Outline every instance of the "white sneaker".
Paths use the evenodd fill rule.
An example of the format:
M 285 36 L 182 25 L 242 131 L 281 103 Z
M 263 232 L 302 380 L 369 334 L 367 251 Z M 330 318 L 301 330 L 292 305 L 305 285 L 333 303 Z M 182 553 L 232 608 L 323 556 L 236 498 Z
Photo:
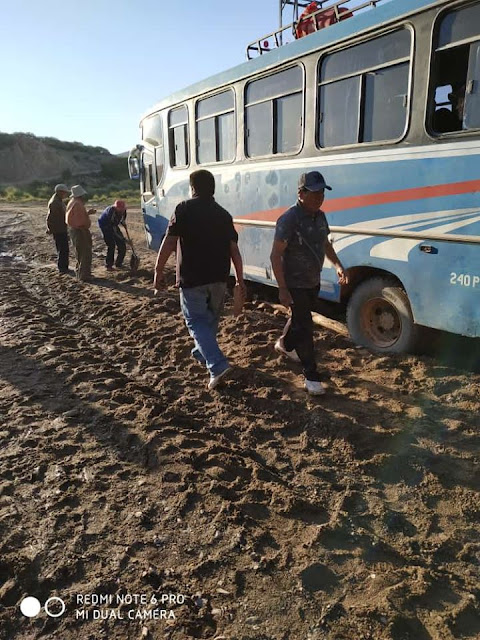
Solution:
M 211 390 L 215 388 L 216 388 L 219 383 L 225 376 L 228 373 L 233 369 L 229 365 L 226 369 L 216 376 L 211 376 L 210 380 L 208 384 L 208 389 Z
M 287 351 L 284 346 L 282 338 L 281 338 L 276 341 L 276 342 L 274 346 L 275 351 L 284 355 L 293 361 L 300 364 L 300 360 L 295 350 Z
M 304 387 L 307 392 L 311 395 L 323 395 L 326 393 L 326 389 L 322 383 L 318 381 L 314 381 L 305 379 L 304 383 Z

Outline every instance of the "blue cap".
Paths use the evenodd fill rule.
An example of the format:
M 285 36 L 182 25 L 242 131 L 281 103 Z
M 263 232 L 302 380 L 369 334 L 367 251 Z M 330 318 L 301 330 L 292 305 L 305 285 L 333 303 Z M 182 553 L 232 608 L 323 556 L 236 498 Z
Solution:
M 331 190 L 332 188 L 326 184 L 325 180 L 321 173 L 317 171 L 310 171 L 312 172 L 303 173 L 300 177 L 298 186 L 309 191 L 316 192 L 325 189 Z

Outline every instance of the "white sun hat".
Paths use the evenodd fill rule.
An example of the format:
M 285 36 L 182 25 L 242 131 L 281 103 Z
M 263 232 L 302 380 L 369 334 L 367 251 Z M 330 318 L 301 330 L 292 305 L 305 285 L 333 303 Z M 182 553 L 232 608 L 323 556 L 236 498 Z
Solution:
M 80 185 L 73 185 L 71 189 L 71 193 L 72 197 L 79 197 L 83 196 L 87 194 L 86 190 Z

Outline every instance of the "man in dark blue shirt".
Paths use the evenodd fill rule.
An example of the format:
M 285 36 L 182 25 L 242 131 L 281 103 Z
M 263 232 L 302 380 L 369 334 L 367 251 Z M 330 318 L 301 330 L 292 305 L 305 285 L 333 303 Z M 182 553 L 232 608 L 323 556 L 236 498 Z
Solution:
M 291 317 L 285 326 L 283 334 L 274 346 L 277 351 L 302 364 L 305 379 L 304 386 L 309 394 L 318 395 L 325 393 L 325 388 L 321 383 L 315 359 L 311 310 L 315 310 L 320 284 L 320 274 L 326 256 L 335 265 L 340 284 L 346 284 L 348 279 L 332 245 L 328 238 L 329 228 L 325 215 L 321 209 L 324 199 L 324 189 L 332 190 L 318 171 L 311 171 L 300 176 L 297 203 L 285 212 L 277 221 L 271 257 L 272 266 L 279 288 L 279 298 L 282 305 L 291 309 Z
M 106 269 L 110 271 L 113 270 L 115 248 L 117 248 L 117 258 L 114 264 L 118 267 L 122 266 L 126 251 L 126 242 L 119 225 L 125 226 L 126 216 L 127 212 L 126 203 L 122 200 L 116 200 L 114 205 L 107 207 L 102 213 L 98 220 L 98 223 L 103 235 L 107 247 L 106 264 Z
M 177 249 L 177 284 L 180 288 L 180 303 L 187 327 L 195 345 L 191 353 L 201 364 L 206 366 L 210 376 L 208 388 L 213 390 L 232 367 L 218 346 L 217 339 L 218 324 L 223 305 L 230 265 L 233 261 L 239 287 L 245 296 L 242 261 L 237 244 L 238 237 L 231 215 L 214 200 L 215 183 L 214 176 L 207 170 L 198 170 L 189 175 L 193 197 L 177 206 L 159 251 L 155 268 L 154 287 L 158 290 L 162 284 L 164 267 L 171 253 Z

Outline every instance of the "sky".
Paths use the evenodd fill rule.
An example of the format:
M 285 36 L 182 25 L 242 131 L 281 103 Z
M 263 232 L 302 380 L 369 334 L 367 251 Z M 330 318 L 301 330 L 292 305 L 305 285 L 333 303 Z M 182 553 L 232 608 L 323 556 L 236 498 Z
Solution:
M 126 152 L 139 141 L 140 131 L 138 127 L 141 116 L 164 97 L 193 83 L 245 61 L 245 50 L 248 43 L 277 28 L 279 20 L 279 0 L 246 0 L 227 2 L 223 0 L 196 0 L 190 2 L 157 0 L 0 0 L 0 63 L 1 67 L 0 132 L 25 132 L 106 148 L 113 153 Z M 292 9 L 288 7 L 287 22 L 291 21 Z

